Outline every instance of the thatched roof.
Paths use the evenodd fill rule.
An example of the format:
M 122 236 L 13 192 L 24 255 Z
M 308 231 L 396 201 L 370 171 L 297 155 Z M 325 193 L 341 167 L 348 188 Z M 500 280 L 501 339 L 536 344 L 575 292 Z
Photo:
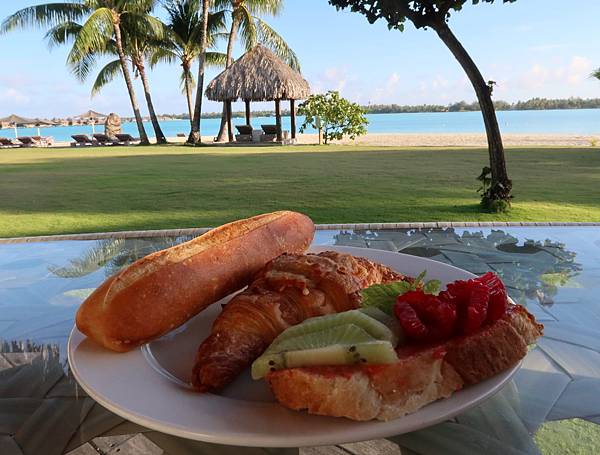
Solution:
M 1 118 L 0 119 L 0 123 L 17 124 L 17 125 L 32 124 L 36 123 L 36 120 L 34 119 L 25 118 L 14 114 L 12 114 L 7 117 Z
M 302 78 L 301 74 L 287 65 L 271 51 L 263 46 L 257 45 L 220 74 L 208 84 L 206 91 L 207 98 L 214 101 L 238 100 L 267 101 L 278 99 L 306 99 L 310 94 L 310 88 L 308 82 Z
M 89 110 L 79 115 L 75 116 L 75 118 L 88 119 L 92 119 L 105 118 L 109 117 L 105 114 L 99 113 L 95 111 L 91 110 Z

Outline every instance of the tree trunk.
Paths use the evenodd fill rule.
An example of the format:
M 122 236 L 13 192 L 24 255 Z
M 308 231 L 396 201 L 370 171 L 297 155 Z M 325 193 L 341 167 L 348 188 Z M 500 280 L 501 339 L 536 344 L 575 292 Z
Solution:
M 189 64 L 182 64 L 184 73 L 184 80 L 186 97 L 190 124 L 191 127 L 193 127 L 194 103 L 193 100 L 193 90 L 191 78 L 190 68 Z
M 234 140 L 232 124 L 232 102 L 229 100 L 225 102 L 226 108 L 226 116 L 227 130 L 228 140 L 229 142 L 233 142 Z
M 115 34 L 115 40 L 123 74 L 126 84 L 135 118 L 140 138 L 140 144 L 144 145 L 148 145 L 150 144 L 145 130 L 133 86 L 122 44 L 122 39 L 120 25 L 118 16 L 114 15 L 113 22 Z
M 228 41 L 227 51 L 227 55 L 226 68 L 230 67 L 233 61 L 233 49 L 237 36 L 237 32 L 239 28 L 240 21 L 234 9 L 233 18 Z M 226 102 L 224 102 L 223 107 L 223 112 L 219 132 L 217 138 L 217 142 L 225 142 L 227 135 L 227 123 L 226 114 L 227 110 L 226 106 Z
M 290 100 L 290 106 L 291 126 L 291 138 L 294 139 L 296 138 L 296 115 L 295 100 L 291 99 Z
M 136 62 L 135 61 L 137 71 L 140 75 L 144 89 L 144 92 L 151 121 L 155 134 L 157 144 L 166 144 L 167 141 L 161 128 L 156 115 L 152 100 L 149 83 L 142 60 L 138 58 Z
M 245 109 L 246 125 L 251 125 L 251 119 L 250 104 L 250 100 L 246 99 L 245 102 Z
M 487 135 L 490 165 L 492 177 L 492 182 L 488 197 L 492 201 L 509 201 L 511 197 L 512 182 L 508 177 L 502 140 L 491 95 L 490 89 L 472 59 L 445 22 L 443 20 L 431 26 L 450 50 L 465 71 L 475 90 L 481 108 Z
M 277 136 L 276 138 L 278 142 L 282 142 L 282 135 L 281 116 L 280 103 L 280 99 L 276 99 L 275 102 L 275 114 L 276 118 Z
M 210 0 L 203 0 L 203 29 L 201 39 L 201 52 L 198 59 L 199 61 L 198 75 L 196 97 L 191 131 L 187 142 L 191 144 L 201 144 L 201 122 L 202 104 L 204 84 L 205 65 L 207 44 L 208 24 Z

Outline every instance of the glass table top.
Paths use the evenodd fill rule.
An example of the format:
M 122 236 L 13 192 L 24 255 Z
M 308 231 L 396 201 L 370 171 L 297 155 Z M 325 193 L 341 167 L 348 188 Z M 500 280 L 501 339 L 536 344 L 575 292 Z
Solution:
M 397 251 L 449 263 L 477 274 L 492 270 L 502 277 L 513 299 L 525 305 L 545 327 L 545 335 L 530 352 L 516 376 L 501 392 L 481 405 L 449 421 L 419 431 L 382 440 L 322 448 L 266 449 L 228 447 L 186 440 L 143 428 L 107 411 L 86 395 L 69 374 L 66 357 L 66 344 L 78 306 L 95 287 L 122 267 L 145 255 L 186 240 L 191 237 L 162 237 L 0 244 L 0 454 L 131 454 L 190 453 L 357 453 L 400 453 L 404 454 L 463 453 L 584 453 L 596 454 L 600 448 L 600 248 L 600 227 L 521 227 L 371 230 L 317 230 L 314 243 L 320 245 L 341 245 Z

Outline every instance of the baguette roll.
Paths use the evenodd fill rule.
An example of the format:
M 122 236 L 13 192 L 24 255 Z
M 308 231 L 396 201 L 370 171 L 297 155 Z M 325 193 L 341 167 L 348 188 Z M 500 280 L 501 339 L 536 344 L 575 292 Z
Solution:
M 281 211 L 232 222 L 214 229 L 197 238 L 168 249 L 151 254 L 137 261 L 108 279 L 83 302 L 76 315 L 76 325 L 81 332 L 106 348 L 119 352 L 125 352 L 160 336 L 184 323 L 209 305 L 249 284 L 255 275 L 270 261 L 284 253 L 300 254 L 304 252 L 313 240 L 315 225 L 307 216 L 295 212 Z

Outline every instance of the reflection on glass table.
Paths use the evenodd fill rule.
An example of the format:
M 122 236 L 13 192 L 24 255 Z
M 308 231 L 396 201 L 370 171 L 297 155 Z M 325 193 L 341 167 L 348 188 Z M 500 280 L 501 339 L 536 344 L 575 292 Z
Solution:
M 513 381 L 498 394 L 481 405 L 447 422 L 422 430 L 388 439 L 320 449 L 299 449 L 303 453 L 365 453 L 369 451 L 392 453 L 537 453 L 596 453 L 600 443 L 600 302 L 600 228 L 582 227 L 503 228 L 485 228 L 357 231 L 318 231 L 314 243 L 322 245 L 342 245 L 398 251 L 449 263 L 477 274 L 492 270 L 503 278 L 513 299 L 525 305 L 545 326 L 545 336 L 529 354 Z M 243 449 L 184 440 L 135 425 L 105 410 L 86 395 L 69 375 L 66 359 L 66 343 L 78 305 L 103 279 L 139 258 L 189 238 L 145 238 L 10 244 L 0 246 L 0 454 L 78 453 L 190 453 L 298 453 L 298 449 L 275 450 Z

